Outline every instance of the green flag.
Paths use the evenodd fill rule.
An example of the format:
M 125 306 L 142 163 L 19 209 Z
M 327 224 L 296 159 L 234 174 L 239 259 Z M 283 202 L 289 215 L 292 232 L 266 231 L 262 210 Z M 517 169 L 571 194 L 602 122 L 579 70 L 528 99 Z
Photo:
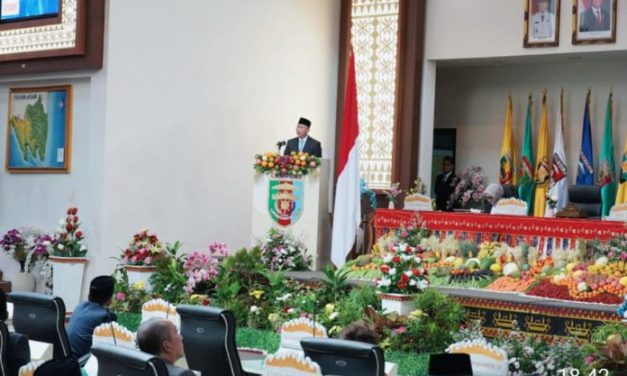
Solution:
M 529 95 L 525 128 L 523 139 L 523 146 L 521 156 L 520 177 L 518 181 L 519 198 L 527 203 L 528 207 L 528 214 L 531 214 L 533 210 L 533 206 L 535 186 L 534 175 L 535 177 L 535 165 L 533 155 L 532 130 L 532 107 L 533 103 L 531 95 Z
M 615 202 L 616 192 L 617 189 L 614 158 L 613 135 L 612 104 L 612 92 L 608 99 L 606 114 L 605 125 L 600 154 L 599 177 L 599 186 L 601 187 L 602 207 L 602 216 L 607 216 Z

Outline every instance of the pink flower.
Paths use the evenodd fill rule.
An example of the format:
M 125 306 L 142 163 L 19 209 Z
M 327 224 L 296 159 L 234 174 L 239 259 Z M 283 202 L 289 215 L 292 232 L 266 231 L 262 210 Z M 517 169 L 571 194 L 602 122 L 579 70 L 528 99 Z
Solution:
M 590 365 L 594 362 L 595 358 L 594 356 L 590 355 L 584 358 L 584 362 L 586 365 Z
M 145 261 L 144 259 L 144 264 L 146 265 L 150 265 L 152 261 L 151 257 L 146 257 Z
M 126 297 L 125 293 L 123 292 L 118 292 L 116 295 L 116 300 L 120 301 L 124 301 Z
M 398 328 L 397 331 L 398 334 L 402 334 L 407 332 L 407 328 L 404 326 L 402 326 Z

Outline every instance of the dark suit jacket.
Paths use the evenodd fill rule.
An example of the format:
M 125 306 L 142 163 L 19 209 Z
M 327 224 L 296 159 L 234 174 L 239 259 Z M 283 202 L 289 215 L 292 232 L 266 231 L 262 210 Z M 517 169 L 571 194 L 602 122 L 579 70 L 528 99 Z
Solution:
M 601 8 L 602 19 L 603 18 L 601 23 L 598 23 L 591 6 L 581 15 L 580 24 L 580 32 L 599 31 L 610 31 L 610 15 L 607 11 Z
M 317 157 L 321 157 L 321 143 L 309 136 L 308 137 L 303 148 L 303 152 L 313 155 Z M 288 141 L 284 151 L 284 155 L 290 155 L 291 151 L 299 152 L 299 143 L 298 136 L 289 140 Z
M 434 190 L 436 197 L 436 206 L 438 210 L 452 210 L 452 207 L 448 203 L 450 197 L 454 190 L 454 185 L 457 179 L 453 171 L 445 180 L 444 178 L 444 174 L 441 174 L 436 177 L 436 180 Z
M 166 363 L 166 366 L 168 370 L 168 374 L 171 376 L 195 376 L 195 374 L 192 370 L 182 368 L 172 364 Z
M 11 332 L 9 335 L 9 343 L 7 347 L 8 368 L 9 372 L 7 376 L 17 376 L 20 368 L 31 361 L 29 342 L 27 337 L 19 333 Z

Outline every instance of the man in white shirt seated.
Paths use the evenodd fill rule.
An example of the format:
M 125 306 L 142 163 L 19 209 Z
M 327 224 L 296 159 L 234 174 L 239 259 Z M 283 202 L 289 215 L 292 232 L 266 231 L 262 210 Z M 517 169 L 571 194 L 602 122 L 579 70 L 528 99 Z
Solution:
M 139 348 L 143 352 L 155 355 L 164 361 L 168 369 L 169 376 L 195 376 L 194 372 L 179 367 L 174 365 L 177 360 L 183 356 L 184 352 L 183 348 L 182 337 L 178 332 L 176 327 L 170 320 L 154 318 L 143 322 L 138 329 L 136 337 L 136 341 Z

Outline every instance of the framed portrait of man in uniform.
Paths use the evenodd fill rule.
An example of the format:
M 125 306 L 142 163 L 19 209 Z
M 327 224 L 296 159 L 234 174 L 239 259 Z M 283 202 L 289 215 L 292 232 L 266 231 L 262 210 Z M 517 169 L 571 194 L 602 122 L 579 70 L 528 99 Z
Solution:
M 572 44 L 615 43 L 616 38 L 617 0 L 573 0 L 573 23 Z
M 538 47 L 550 47 L 559 45 L 560 0 L 526 0 L 525 19 L 525 32 L 523 45 L 525 48 Z

